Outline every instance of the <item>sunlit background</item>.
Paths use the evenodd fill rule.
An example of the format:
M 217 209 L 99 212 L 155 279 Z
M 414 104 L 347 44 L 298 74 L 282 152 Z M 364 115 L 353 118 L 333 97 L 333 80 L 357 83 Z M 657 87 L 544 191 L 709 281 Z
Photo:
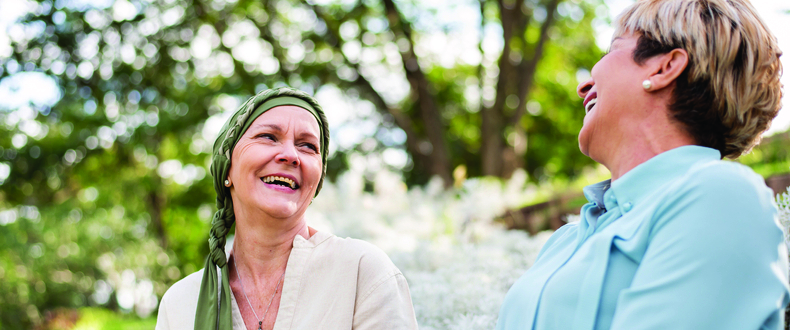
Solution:
M 0 4 L 0 329 L 39 329 L 152 328 L 159 300 L 170 284 L 201 267 L 208 248 L 206 241 L 215 198 L 208 168 L 212 144 L 222 124 L 243 101 L 260 90 L 288 85 L 315 95 L 328 114 L 331 137 L 328 183 L 308 212 L 308 224 L 338 235 L 367 239 L 387 251 L 409 280 L 419 322 L 424 329 L 492 329 L 505 291 L 530 265 L 551 230 L 570 220 L 583 201 L 581 186 L 606 178 L 607 172 L 579 153 L 576 138 L 584 113 L 574 87 L 585 78 L 610 42 L 612 19 L 632 0 L 393 1 L 353 0 L 191 0 L 3 0 Z M 771 182 L 782 182 L 790 170 L 790 110 L 782 109 L 759 147 L 740 160 Z M 785 51 L 790 53 L 790 2 L 760 0 L 752 2 Z M 789 222 L 790 198 L 779 199 Z M 781 57 L 785 68 L 790 68 L 790 56 Z M 783 104 L 790 104 L 790 93 L 784 93 Z M 781 81 L 790 86 L 790 74 Z

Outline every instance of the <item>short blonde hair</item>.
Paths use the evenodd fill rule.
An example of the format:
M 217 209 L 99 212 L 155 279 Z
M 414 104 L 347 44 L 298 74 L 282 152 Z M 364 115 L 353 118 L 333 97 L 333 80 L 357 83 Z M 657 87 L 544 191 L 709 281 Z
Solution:
M 696 140 L 698 144 L 718 149 L 724 157 L 735 159 L 759 143 L 761 133 L 767 129 L 781 107 L 781 87 L 780 79 L 782 68 L 779 58 L 782 53 L 778 47 L 775 36 L 769 31 L 748 0 L 642 0 L 635 3 L 617 17 L 615 37 L 633 33 L 640 36 L 632 57 L 639 65 L 651 57 L 678 48 L 686 50 L 689 56 L 689 62 L 684 72 L 677 78 L 672 100 L 669 105 L 670 112 Z

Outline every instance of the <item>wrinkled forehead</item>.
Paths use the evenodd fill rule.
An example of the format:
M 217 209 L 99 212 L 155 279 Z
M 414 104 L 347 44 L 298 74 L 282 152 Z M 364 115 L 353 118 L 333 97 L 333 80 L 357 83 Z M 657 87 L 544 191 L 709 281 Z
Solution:
M 306 101 L 297 97 L 289 96 L 280 96 L 265 101 L 254 110 L 242 129 L 242 134 L 246 133 L 250 126 L 261 116 L 277 108 L 284 107 L 288 110 L 292 108 L 298 111 L 294 111 L 294 115 L 302 115 L 299 111 L 303 111 L 311 116 L 318 126 L 318 131 L 317 136 L 323 144 L 323 135 L 321 118 L 315 108 Z M 280 111 L 275 112 L 279 113 Z
M 298 131 L 312 133 L 318 139 L 321 135 L 320 124 L 315 116 L 311 114 L 309 110 L 293 105 L 279 105 L 267 110 L 259 115 L 253 121 L 245 134 L 251 130 L 266 127 L 276 131 L 285 131 L 288 127 L 293 125 Z

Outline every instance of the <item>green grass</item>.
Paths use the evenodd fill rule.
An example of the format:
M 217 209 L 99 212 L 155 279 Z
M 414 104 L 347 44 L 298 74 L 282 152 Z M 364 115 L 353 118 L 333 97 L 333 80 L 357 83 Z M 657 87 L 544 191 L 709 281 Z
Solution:
M 133 314 L 125 315 L 107 309 L 97 308 L 80 308 L 80 318 L 75 325 L 73 330 L 144 330 L 149 330 L 154 328 L 156 324 L 156 317 L 154 316 L 142 319 Z

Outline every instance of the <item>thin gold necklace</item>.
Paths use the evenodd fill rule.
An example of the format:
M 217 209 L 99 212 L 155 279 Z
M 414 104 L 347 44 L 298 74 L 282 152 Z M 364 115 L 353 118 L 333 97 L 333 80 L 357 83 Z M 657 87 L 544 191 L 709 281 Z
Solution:
M 234 259 L 234 268 L 237 273 L 238 278 L 242 288 L 242 292 L 247 302 L 255 317 L 258 322 L 258 330 L 262 330 L 262 323 L 265 318 L 266 317 L 274 299 L 278 291 L 278 289 L 284 277 L 285 271 L 281 276 L 275 288 L 275 291 L 271 297 L 262 319 L 258 318 L 257 314 L 248 297 L 244 286 L 243 281 L 236 265 L 235 258 Z

